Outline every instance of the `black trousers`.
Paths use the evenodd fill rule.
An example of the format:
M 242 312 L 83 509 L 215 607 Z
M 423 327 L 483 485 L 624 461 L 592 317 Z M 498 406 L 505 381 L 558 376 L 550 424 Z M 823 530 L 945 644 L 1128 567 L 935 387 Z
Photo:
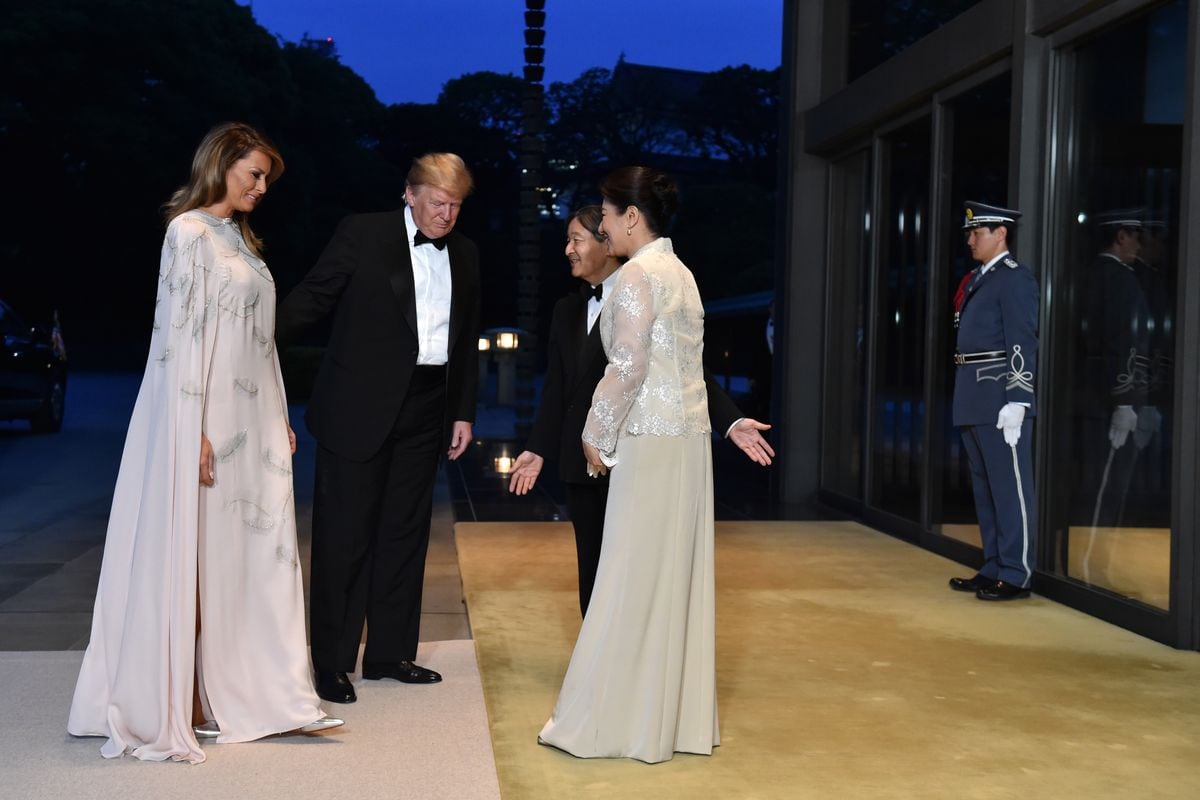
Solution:
M 365 462 L 350 461 L 321 446 L 317 453 L 313 519 L 310 605 L 310 636 L 314 669 L 323 671 L 354 672 L 365 619 L 369 631 L 363 663 L 396 662 L 415 658 L 418 643 L 424 570 L 430 531 L 433 489 L 443 440 L 442 422 L 445 411 L 445 369 L 418 367 L 391 433 L 379 452 Z
M 582 614 L 586 615 L 597 572 L 601 548 L 608 492 L 608 482 L 588 485 L 567 483 L 567 504 L 575 535 L 578 567 L 580 607 Z

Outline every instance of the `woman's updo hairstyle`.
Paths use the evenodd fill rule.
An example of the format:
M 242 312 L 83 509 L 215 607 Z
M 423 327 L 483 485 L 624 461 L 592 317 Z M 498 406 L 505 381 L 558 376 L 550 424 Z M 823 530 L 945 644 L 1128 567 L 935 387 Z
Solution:
M 636 206 L 653 234 L 664 235 L 679 207 L 679 195 L 676 183 L 668 175 L 654 168 L 641 166 L 631 166 L 617 169 L 607 175 L 600 185 L 600 191 L 604 199 L 623 210 L 630 206 Z

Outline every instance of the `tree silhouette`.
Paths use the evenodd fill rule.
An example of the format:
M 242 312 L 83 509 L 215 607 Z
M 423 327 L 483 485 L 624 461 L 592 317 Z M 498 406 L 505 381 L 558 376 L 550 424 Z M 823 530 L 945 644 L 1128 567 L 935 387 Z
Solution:
M 57 307 L 76 363 L 116 353 L 116 364 L 135 367 L 143 357 L 152 316 L 164 200 L 186 180 L 194 147 L 211 125 L 239 119 L 259 127 L 279 145 L 288 168 L 253 219 L 281 294 L 309 269 L 343 215 L 398 207 L 411 159 L 434 149 L 460 153 L 475 173 L 477 188 L 460 219 L 459 228 L 478 242 L 484 259 L 485 325 L 513 324 L 516 304 L 523 82 L 516 76 L 480 71 L 448 81 L 436 103 L 383 106 L 363 79 L 338 61 L 333 48 L 279 41 L 255 22 L 249 9 L 231 0 L 56 0 L 52 3 L 0 0 L 0 166 L 11 188 L 0 200 L 6 231 L 0 239 L 0 297 L 16 301 L 27 315 L 43 321 Z M 758 265 L 770 261 L 776 90 L 774 74 L 739 66 L 707 76 L 691 73 L 696 97 L 661 83 L 623 80 L 631 65 L 593 69 L 548 89 L 545 182 L 563 191 L 568 202 L 594 200 L 596 181 L 614 163 L 649 163 L 679 174 L 686 187 L 679 239 L 689 251 L 707 296 L 763 288 Z M 540 221 L 542 310 L 569 284 L 561 259 L 561 222 Z

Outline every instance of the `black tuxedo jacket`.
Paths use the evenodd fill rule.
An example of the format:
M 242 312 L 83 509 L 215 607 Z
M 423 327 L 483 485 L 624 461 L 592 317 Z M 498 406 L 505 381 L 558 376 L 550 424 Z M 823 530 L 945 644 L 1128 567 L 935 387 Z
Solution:
M 598 322 L 588 334 L 585 330 L 588 298 L 577 292 L 561 298 L 554 307 L 548 342 L 548 363 L 539 410 L 532 430 L 526 444 L 527 449 L 551 461 L 558 461 L 560 479 L 569 483 L 595 484 L 607 481 L 607 476 L 588 478 L 582 448 L 581 437 L 596 386 L 603 376 L 607 361 L 600 339 Z M 734 403 L 706 372 L 707 400 L 712 427 L 720 436 L 742 415 Z
M 321 445 L 349 460 L 365 461 L 379 450 L 392 428 L 404 400 L 418 355 L 417 316 L 413 275 L 403 210 L 350 216 L 342 221 L 314 267 L 281 303 L 276 322 L 276 339 L 285 348 L 307 327 L 336 308 L 328 348 L 316 378 L 306 417 L 308 428 Z M 474 422 L 477 396 L 480 285 L 477 248 L 470 240 L 453 230 L 447 239 L 452 286 L 445 418 L 435 422 L 446 427 L 454 420 Z

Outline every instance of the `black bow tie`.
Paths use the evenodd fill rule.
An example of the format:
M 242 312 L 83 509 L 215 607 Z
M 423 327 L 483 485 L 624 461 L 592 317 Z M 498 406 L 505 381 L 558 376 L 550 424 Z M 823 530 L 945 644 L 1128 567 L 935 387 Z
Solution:
M 446 237 L 436 238 L 431 238 L 426 235 L 422 231 L 418 230 L 414 237 L 414 247 L 427 243 L 432 245 L 440 251 L 446 248 Z
M 586 298 L 591 299 L 593 298 L 598 301 L 602 300 L 603 290 L 603 285 L 601 284 L 591 287 L 586 284 L 581 288 L 581 292 Z

